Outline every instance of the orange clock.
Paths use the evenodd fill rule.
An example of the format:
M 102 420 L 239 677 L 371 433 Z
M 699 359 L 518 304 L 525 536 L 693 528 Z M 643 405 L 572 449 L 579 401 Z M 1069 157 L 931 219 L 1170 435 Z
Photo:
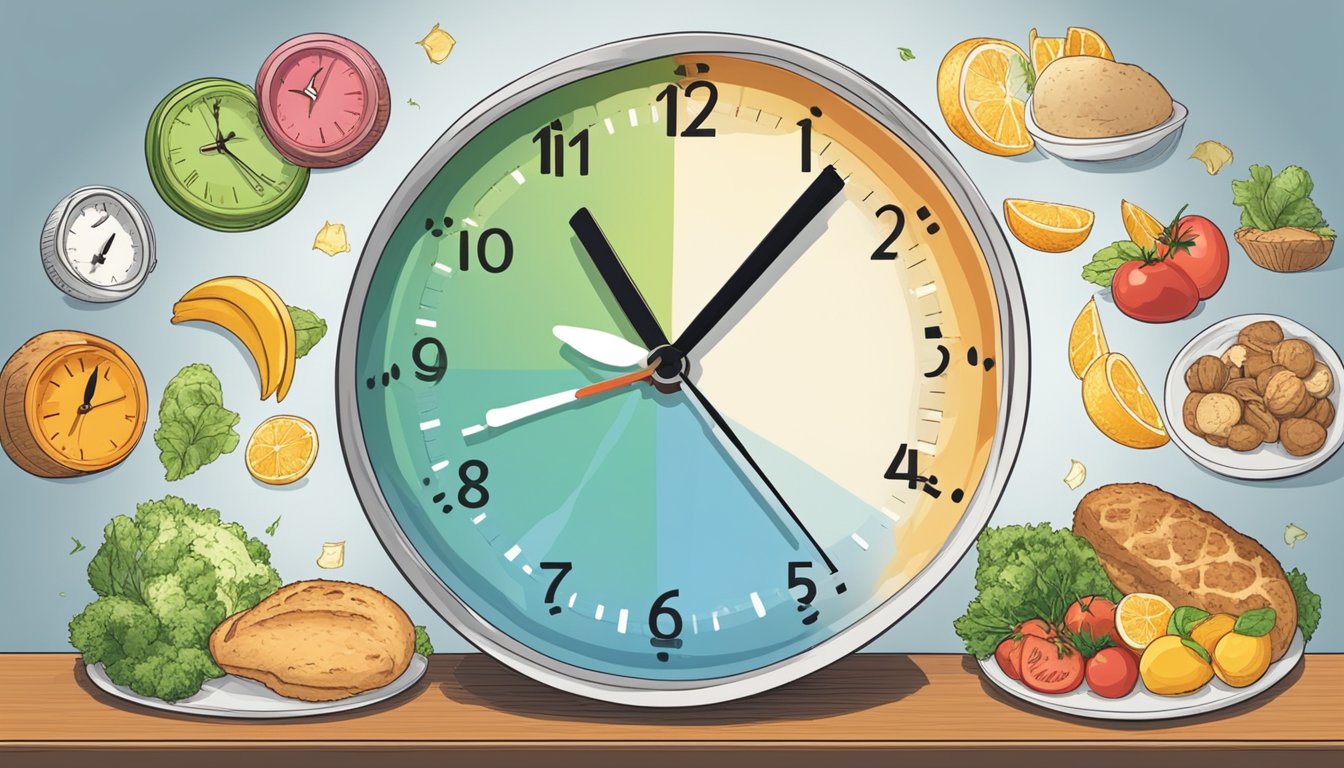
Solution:
M 0 436 L 5 452 L 21 469 L 40 477 L 69 477 L 105 470 L 123 461 L 137 444 L 144 430 L 148 407 L 145 381 L 137 364 L 119 345 L 100 337 L 76 331 L 50 331 L 31 338 L 12 355 L 0 373 L 0 390 L 3 394 L 3 431 Z

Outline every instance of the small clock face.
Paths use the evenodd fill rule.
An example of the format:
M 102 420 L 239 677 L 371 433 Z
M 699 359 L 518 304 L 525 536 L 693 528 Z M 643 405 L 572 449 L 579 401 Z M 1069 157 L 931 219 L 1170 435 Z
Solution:
M 921 123 L 874 86 L 831 62 L 781 44 L 730 37 L 673 36 L 618 44 L 558 63 L 475 111 L 428 153 L 383 214 L 357 276 L 343 334 L 338 383 L 354 481 L 379 534 L 417 585 L 468 638 L 520 669 L 579 693 L 637 703 L 692 690 L 691 704 L 757 691 L 814 669 L 870 640 L 927 594 L 960 557 L 990 513 L 1021 429 L 1022 319 L 1006 245 L 976 191 Z M 683 350 L 689 365 L 664 388 L 641 382 L 590 397 L 568 394 L 631 369 L 600 364 L 556 340 L 555 325 L 578 326 L 649 349 L 575 220 L 593 218 L 656 322 L 676 347 L 774 225 L 829 174 L 838 193 L 727 317 Z M 496 409 L 554 393 L 563 406 L 505 426 Z
M 206 79 L 185 84 L 168 95 L 153 112 L 147 132 L 146 151 L 152 180 L 161 196 L 178 213 L 205 226 L 226 231 L 252 230 L 276 220 L 295 206 L 306 188 L 310 171 L 290 163 L 273 146 L 261 126 L 255 97 L 248 87 L 228 80 Z
M 335 35 L 309 34 L 287 41 L 268 57 L 259 74 L 256 88 L 261 100 L 262 122 L 280 152 L 298 164 L 313 167 L 332 167 L 352 162 L 373 147 L 385 128 L 390 107 L 386 80 L 374 58 L 358 44 Z
M 29 381 L 27 409 L 30 428 L 42 449 L 65 466 L 85 471 L 98 471 L 121 461 L 135 447 L 145 426 L 146 392 L 139 370 L 124 352 L 94 344 L 65 346 L 42 362 Z
M 138 222 L 130 210 L 120 201 L 107 196 L 95 196 L 86 199 L 68 217 L 62 244 L 67 261 L 74 273 L 91 285 L 113 289 L 132 283 L 140 278 L 145 267 L 145 242 Z

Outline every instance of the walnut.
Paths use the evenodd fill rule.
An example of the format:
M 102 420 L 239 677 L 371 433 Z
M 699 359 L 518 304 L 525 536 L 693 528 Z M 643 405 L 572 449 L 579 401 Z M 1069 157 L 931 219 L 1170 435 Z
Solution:
M 1268 382 L 1264 390 L 1265 403 L 1271 414 L 1282 417 L 1294 415 L 1310 398 L 1301 379 L 1294 375 L 1291 371 L 1283 370 L 1275 374 Z
M 1232 427 L 1240 421 L 1243 409 L 1240 401 L 1231 395 L 1220 393 L 1212 393 L 1204 396 L 1196 405 L 1195 419 L 1198 431 L 1207 437 L 1227 438 Z
M 1204 434 L 1199 428 L 1196 419 L 1196 413 L 1199 402 L 1204 397 L 1204 393 L 1196 392 L 1190 392 L 1185 399 L 1182 410 L 1183 423 L 1192 433 L 1203 438 Z
M 1301 403 L 1290 416 L 1297 418 L 1303 418 L 1315 406 L 1317 401 L 1309 395 L 1303 398 Z
M 1312 371 L 1316 361 L 1313 349 L 1308 342 L 1300 339 L 1290 339 L 1282 342 L 1275 347 L 1271 355 L 1273 362 L 1286 368 L 1299 377 L 1305 377 Z
M 1333 424 L 1336 412 L 1332 403 L 1327 399 L 1315 400 L 1314 406 L 1308 411 L 1304 417 L 1313 421 L 1328 429 Z
M 1270 413 L 1262 401 L 1252 401 L 1244 403 L 1243 412 L 1243 422 L 1255 428 L 1261 432 L 1264 442 L 1271 443 L 1279 441 L 1280 421 Z
M 1207 443 L 1216 447 L 1228 447 L 1228 437 L 1215 435 L 1205 435 L 1204 438 Z
M 1245 376 L 1252 378 L 1256 377 L 1262 372 L 1273 365 L 1272 358 L 1268 353 L 1258 352 L 1249 352 L 1246 357 L 1243 369 Z
M 1226 366 L 1239 368 L 1244 366 L 1248 350 L 1244 345 L 1238 344 L 1234 344 L 1225 351 L 1221 357 L 1221 359 Z
M 1186 372 L 1185 379 L 1187 385 L 1191 391 L 1208 393 L 1221 392 L 1228 379 L 1228 370 L 1219 358 L 1207 354 L 1197 359 Z
M 1262 433 L 1254 427 L 1243 423 L 1233 426 L 1229 434 L 1227 447 L 1240 452 L 1247 452 L 1253 450 L 1261 445 L 1263 441 Z
M 1271 321 L 1259 321 L 1246 326 L 1238 335 L 1238 342 L 1249 350 L 1269 354 L 1275 346 L 1284 340 L 1283 330 L 1277 322 Z
M 1244 403 L 1250 401 L 1261 401 L 1263 400 L 1254 380 L 1249 378 L 1236 378 L 1228 381 L 1223 388 L 1223 392 L 1230 394 L 1236 397 Z
M 1263 395 L 1268 385 L 1269 380 L 1278 373 L 1287 369 L 1280 365 L 1271 365 L 1255 377 L 1256 386 L 1260 393 Z
M 1318 361 L 1314 365 L 1311 371 L 1303 378 L 1307 391 L 1312 397 L 1319 398 L 1327 397 L 1333 391 L 1334 385 L 1333 378 L 1328 367 Z
M 1289 453 L 1295 456 L 1305 456 L 1315 452 L 1323 446 L 1326 439 L 1326 430 L 1318 422 L 1303 418 L 1291 418 L 1284 421 L 1280 433 L 1281 440 L 1284 448 Z

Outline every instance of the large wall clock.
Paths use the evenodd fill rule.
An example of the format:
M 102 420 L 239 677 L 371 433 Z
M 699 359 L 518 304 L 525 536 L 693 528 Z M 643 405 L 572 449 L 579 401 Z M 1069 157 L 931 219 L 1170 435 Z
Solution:
M 767 40 L 719 34 L 677 34 L 623 41 L 575 54 L 503 87 L 456 122 L 408 175 L 377 221 L 355 277 L 342 329 L 337 373 L 341 433 L 354 486 L 381 541 L 415 587 L 469 641 L 515 669 L 575 694 L 641 706 L 696 705 L 753 694 L 809 673 L 869 642 L 923 599 L 971 546 L 1003 489 L 1022 435 L 1028 382 L 1026 313 L 1011 253 L 984 200 L 938 138 L 894 97 L 855 72 L 809 51 Z

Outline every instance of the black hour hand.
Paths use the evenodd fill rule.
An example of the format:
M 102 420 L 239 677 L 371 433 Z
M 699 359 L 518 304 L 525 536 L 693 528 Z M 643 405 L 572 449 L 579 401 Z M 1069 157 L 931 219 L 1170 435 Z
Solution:
M 665 333 L 590 212 L 586 207 L 578 209 L 570 220 L 570 225 L 581 245 L 595 266 L 623 312 L 647 349 L 654 350 L 669 344 Z

